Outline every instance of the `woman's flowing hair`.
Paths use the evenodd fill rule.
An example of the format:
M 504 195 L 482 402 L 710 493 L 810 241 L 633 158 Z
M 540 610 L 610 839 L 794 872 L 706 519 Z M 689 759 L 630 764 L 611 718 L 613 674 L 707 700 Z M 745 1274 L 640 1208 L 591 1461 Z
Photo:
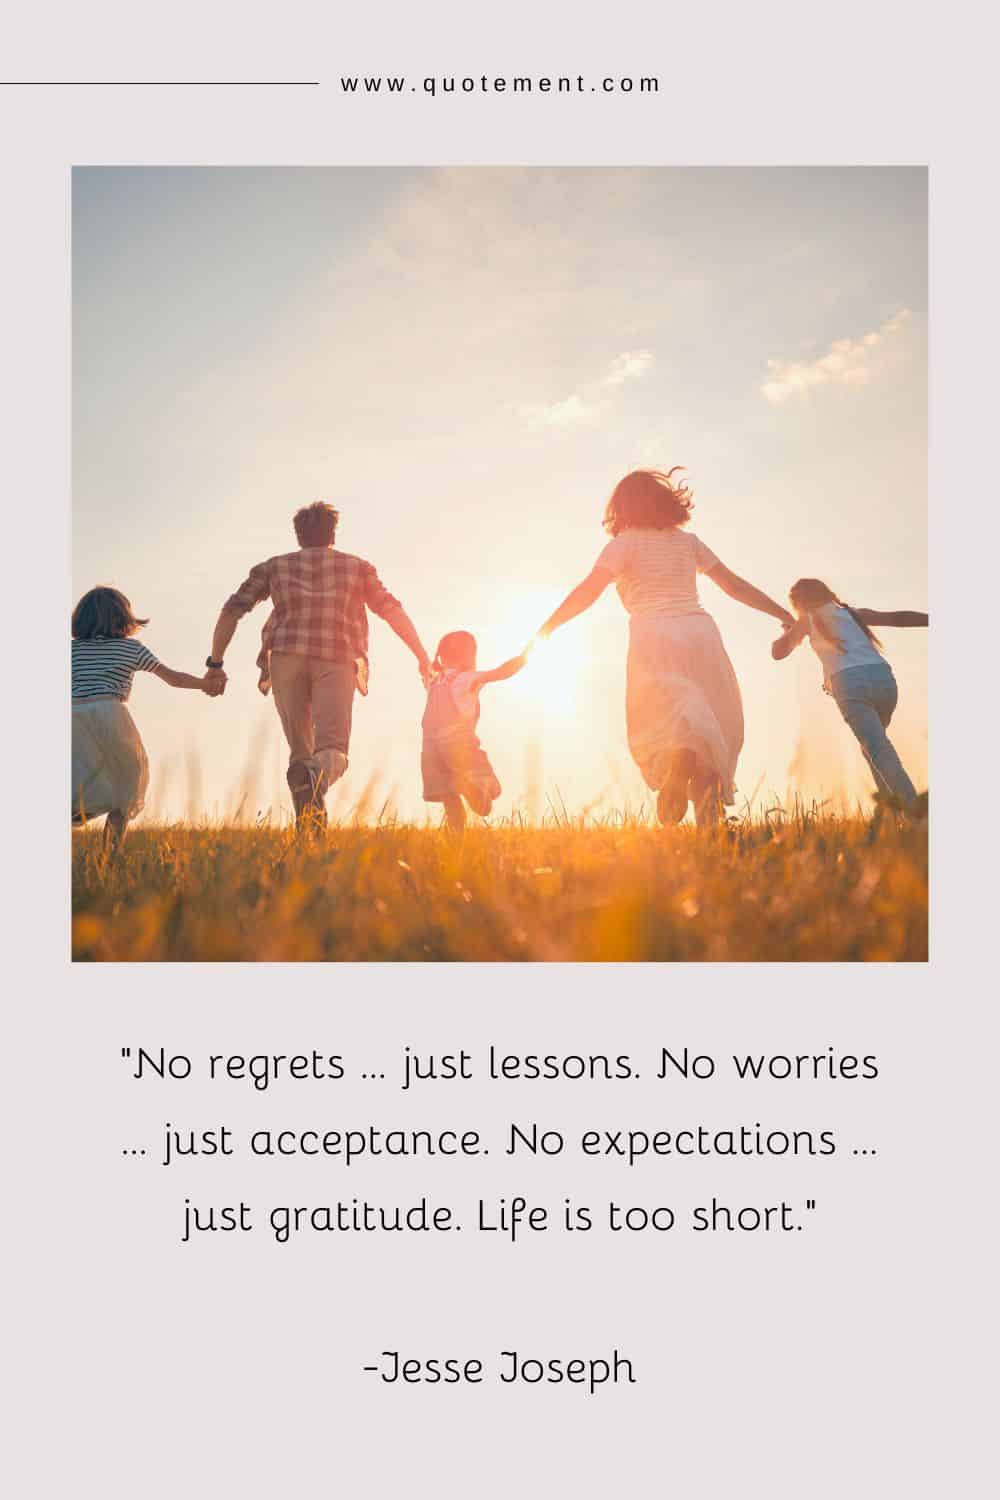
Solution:
M 693 498 L 687 482 L 673 477 L 685 473 L 682 466 L 676 466 L 665 472 L 649 469 L 635 470 L 626 475 L 616 486 L 607 504 L 604 516 L 604 527 L 613 537 L 624 531 L 637 528 L 663 530 L 686 525 L 693 507 Z
M 828 604 L 845 609 L 875 648 L 881 652 L 883 648 L 881 642 L 866 623 L 851 606 L 841 599 L 820 579 L 804 578 L 795 582 L 789 591 L 789 598 L 794 605 L 811 614 Z M 843 643 L 817 613 L 814 617 L 817 630 L 827 641 L 841 650 L 845 649 Z

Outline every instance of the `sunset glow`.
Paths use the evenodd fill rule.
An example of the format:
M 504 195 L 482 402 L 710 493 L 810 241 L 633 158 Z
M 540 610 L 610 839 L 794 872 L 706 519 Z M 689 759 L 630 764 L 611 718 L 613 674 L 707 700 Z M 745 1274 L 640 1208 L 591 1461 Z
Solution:
M 926 176 L 920 169 L 86 168 L 74 173 L 74 586 L 117 585 L 151 621 L 142 639 L 171 667 L 200 671 L 219 607 L 257 561 L 295 546 L 289 517 L 300 504 L 324 497 L 342 510 L 338 545 L 369 558 L 412 616 L 430 651 L 445 630 L 472 630 L 486 669 L 520 651 L 565 594 L 589 572 L 605 540 L 600 517 L 613 484 L 631 467 L 686 465 L 696 500 L 692 528 L 729 566 L 781 600 L 796 576 L 818 575 L 855 605 L 926 609 Z M 544 811 L 550 797 L 606 810 L 648 802 L 625 743 L 623 703 L 628 621 L 612 590 L 534 654 L 522 675 L 484 691 L 480 731 L 505 789 L 497 811 Z M 254 663 L 265 609 L 244 619 L 226 659 L 231 685 L 218 703 L 139 680 L 132 701 L 152 762 L 150 813 L 262 813 L 287 804 L 281 734 L 272 705 L 257 694 Z M 744 690 L 747 735 L 737 781 L 741 796 L 869 797 L 869 779 L 806 650 L 780 668 L 769 659 L 773 622 L 736 605 L 703 580 L 701 599 L 717 620 Z M 350 770 L 329 804 L 336 816 L 366 797 L 420 820 L 420 683 L 411 659 L 380 621 L 372 621 L 372 695 L 356 706 Z M 902 692 L 893 735 L 920 786 L 926 784 L 926 636 L 900 630 L 885 640 Z

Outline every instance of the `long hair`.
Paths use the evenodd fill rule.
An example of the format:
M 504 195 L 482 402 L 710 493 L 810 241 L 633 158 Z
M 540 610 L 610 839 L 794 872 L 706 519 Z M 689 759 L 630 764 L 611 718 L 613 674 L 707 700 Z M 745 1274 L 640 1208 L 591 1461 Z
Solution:
M 85 593 L 78 602 L 72 614 L 71 628 L 72 638 L 79 640 L 128 638 L 149 623 L 148 619 L 139 618 L 133 612 L 130 600 L 118 590 L 105 586 L 98 586 Z
M 680 465 L 666 472 L 649 469 L 641 469 L 630 472 L 616 486 L 606 506 L 603 525 L 613 537 L 628 529 L 643 528 L 662 530 L 684 526 L 689 519 L 694 503 L 687 482 L 673 477 L 685 473 Z
M 431 668 L 432 677 L 439 678 L 450 668 L 462 665 L 462 661 L 470 656 L 475 660 L 477 645 L 475 637 L 468 631 L 453 631 L 445 634 L 439 642 Z
M 820 579 L 804 578 L 795 582 L 789 591 L 790 601 L 797 607 L 810 614 L 828 604 L 845 609 L 875 648 L 881 652 L 883 648 L 881 642 L 866 623 L 851 606 L 841 599 Z M 817 630 L 827 641 L 841 650 L 845 649 L 839 637 L 831 631 L 817 613 L 814 617 Z

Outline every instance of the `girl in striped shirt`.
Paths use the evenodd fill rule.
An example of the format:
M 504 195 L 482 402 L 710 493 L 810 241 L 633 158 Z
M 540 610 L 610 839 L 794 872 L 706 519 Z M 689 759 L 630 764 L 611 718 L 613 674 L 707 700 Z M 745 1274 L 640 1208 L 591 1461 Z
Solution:
M 149 671 L 174 688 L 198 689 L 213 697 L 224 692 L 225 675 L 197 677 L 167 668 L 134 636 L 149 621 L 135 617 L 129 599 L 116 589 L 100 587 L 88 591 L 79 601 L 72 615 L 72 822 L 77 825 L 106 813 L 105 842 L 110 849 L 119 847 L 129 820 L 141 811 L 148 783 L 148 758 L 139 732 L 126 705 L 136 671 Z

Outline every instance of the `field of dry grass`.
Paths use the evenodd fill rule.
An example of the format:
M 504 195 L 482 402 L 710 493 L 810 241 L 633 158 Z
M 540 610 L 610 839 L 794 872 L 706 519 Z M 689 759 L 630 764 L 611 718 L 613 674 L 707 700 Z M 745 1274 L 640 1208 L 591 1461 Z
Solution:
M 830 817 L 798 811 L 789 817 L 777 812 L 709 833 L 686 826 L 666 831 L 633 819 L 582 823 L 562 818 L 537 826 L 508 822 L 470 829 L 460 842 L 439 829 L 396 824 L 334 826 L 322 837 L 299 840 L 288 828 L 174 825 L 140 827 L 130 833 L 120 857 L 106 861 L 98 828 L 73 835 L 73 957 L 93 961 L 700 961 L 922 961 L 927 957 L 927 828 L 897 825 L 892 817 Z

